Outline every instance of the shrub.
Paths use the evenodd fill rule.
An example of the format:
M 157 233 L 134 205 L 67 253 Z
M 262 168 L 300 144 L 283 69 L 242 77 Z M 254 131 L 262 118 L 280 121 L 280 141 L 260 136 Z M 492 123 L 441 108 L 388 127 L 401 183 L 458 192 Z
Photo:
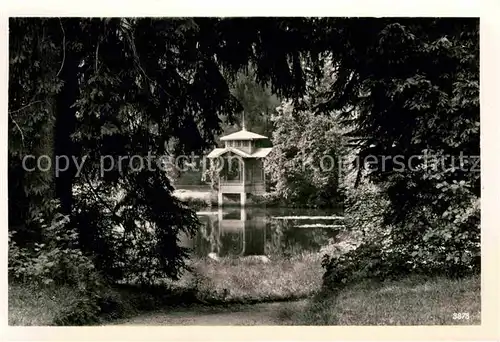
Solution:
M 99 314 L 101 318 L 108 320 L 126 317 L 127 316 L 136 312 L 137 308 L 134 307 L 130 298 L 124 295 L 118 291 L 113 289 L 106 289 L 98 295 L 94 296 L 94 300 L 97 305 L 99 309 Z
M 15 241 L 16 231 L 9 232 L 9 276 L 11 281 L 19 284 L 19 286 L 46 292 L 50 289 L 56 290 L 62 288 L 75 291 L 71 301 L 64 303 L 64 309 L 56 313 L 52 323 L 58 325 L 85 325 L 97 322 L 101 314 L 121 314 L 120 301 L 114 300 L 107 295 L 101 296 L 106 287 L 102 278 L 96 270 L 92 259 L 84 254 L 79 247 L 78 240 L 78 234 L 71 224 L 69 217 L 58 213 L 59 206 L 54 201 L 47 213 L 40 212 L 34 217 L 42 232 L 43 240 L 34 244 L 21 247 Z M 45 217 L 52 217 L 51 221 L 46 221 Z
M 67 307 L 62 310 L 54 320 L 54 324 L 59 326 L 78 325 L 78 326 L 85 325 L 90 325 L 97 322 L 99 319 L 100 310 L 99 306 L 95 300 L 91 297 L 79 297 Z
M 265 192 L 267 193 L 259 194 L 252 194 L 249 199 L 248 201 L 251 205 L 260 206 L 267 206 L 272 207 L 281 205 L 282 199 L 276 192 Z
M 399 277 L 410 274 L 445 275 L 452 277 L 461 277 L 480 272 L 480 201 L 468 191 L 467 187 L 460 187 L 459 184 L 449 185 L 454 189 L 452 199 L 448 208 L 440 218 L 430 206 L 421 206 L 408 215 L 405 222 L 388 225 L 384 219 L 391 207 L 385 189 L 363 182 L 359 188 L 346 187 L 346 196 L 345 223 L 348 230 L 357 233 L 360 242 L 357 248 L 336 257 L 325 255 L 322 265 L 325 269 L 324 280 L 325 289 L 338 289 L 349 283 L 367 278 L 386 279 Z
M 69 218 L 59 213 L 55 213 L 51 222 L 47 223 L 41 215 L 37 218 L 45 235 L 43 242 L 35 243 L 33 247 L 19 247 L 14 240 L 15 231 L 9 232 L 9 275 L 14 281 L 37 283 L 45 285 L 53 284 L 61 284 L 76 285 L 79 290 L 85 290 L 90 286 L 98 286 L 100 282 L 91 259 L 83 254 L 78 247 L 78 234 L 69 225 Z
M 187 206 L 194 210 L 197 210 L 204 209 L 211 206 L 211 204 L 210 200 L 208 200 L 200 198 L 186 198 L 182 200 Z

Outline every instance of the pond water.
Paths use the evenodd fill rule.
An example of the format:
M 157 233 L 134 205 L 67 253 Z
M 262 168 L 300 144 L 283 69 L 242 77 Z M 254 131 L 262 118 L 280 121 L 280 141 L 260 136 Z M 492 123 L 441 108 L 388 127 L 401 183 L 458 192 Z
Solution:
M 220 257 L 236 257 L 262 255 L 271 256 L 291 256 L 306 252 L 317 252 L 330 241 L 336 238 L 342 227 L 342 211 L 333 209 L 328 211 L 304 209 L 274 208 L 229 208 L 225 207 L 208 211 L 202 211 L 198 212 L 202 227 L 195 237 L 190 239 L 183 237 L 182 244 L 186 247 L 191 248 L 195 256 L 204 257 L 212 253 Z

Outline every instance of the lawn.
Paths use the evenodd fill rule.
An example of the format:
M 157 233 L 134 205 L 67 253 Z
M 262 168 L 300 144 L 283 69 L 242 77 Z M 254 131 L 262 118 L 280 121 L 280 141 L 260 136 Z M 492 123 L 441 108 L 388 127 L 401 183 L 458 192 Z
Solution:
M 426 280 L 419 278 L 408 278 L 397 281 L 390 281 L 382 283 L 366 282 L 357 284 L 340 292 L 338 297 L 326 294 L 318 294 L 309 304 L 306 310 L 297 315 L 296 320 L 307 325 L 448 325 L 477 325 L 481 324 L 480 276 L 457 280 L 453 280 L 445 278 L 433 278 Z

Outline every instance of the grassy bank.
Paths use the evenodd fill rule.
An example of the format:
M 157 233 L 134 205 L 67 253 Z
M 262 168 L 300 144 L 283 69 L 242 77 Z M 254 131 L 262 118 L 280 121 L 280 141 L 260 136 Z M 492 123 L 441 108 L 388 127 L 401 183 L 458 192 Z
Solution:
M 233 259 L 225 258 L 218 261 L 207 259 L 194 260 L 192 264 L 193 269 L 192 280 L 200 299 L 211 302 L 237 302 L 242 303 L 303 298 L 309 296 L 320 289 L 322 278 L 321 260 L 319 254 L 305 254 L 289 258 L 282 258 L 271 260 L 266 263 L 252 258 Z
M 309 297 L 321 289 L 323 270 L 321 266 L 321 258 L 320 253 L 298 255 L 291 258 L 275 258 L 264 261 L 258 257 L 222 258 L 216 261 L 209 258 L 196 258 L 189 261 L 190 272 L 186 272 L 178 281 L 165 280 L 163 283 L 167 289 L 181 293 L 191 293 L 190 303 L 213 304 L 245 304 L 262 302 L 291 300 Z
M 368 281 L 354 285 L 340 292 L 338 296 L 322 293 L 311 300 L 306 310 L 299 313 L 284 312 L 283 315 L 293 315 L 297 324 L 314 325 L 476 325 L 481 323 L 480 276 L 458 280 L 444 278 L 423 279 L 418 277 L 380 283 L 376 283 Z M 458 313 L 467 313 L 468 317 L 458 319 L 453 316 Z
M 163 307 L 196 304 L 252 303 L 309 297 L 320 288 L 322 272 L 319 255 L 299 255 L 290 259 L 275 259 L 265 263 L 260 260 L 249 258 L 233 259 L 225 258 L 215 261 L 208 258 L 194 259 L 189 263 L 193 271 L 185 273 L 179 281 L 166 281 L 162 286 L 152 287 L 141 287 L 130 285 L 116 285 L 95 296 L 90 297 L 81 293 L 70 287 L 63 286 L 37 287 L 24 284 L 9 284 L 9 325 L 80 325 L 97 324 L 118 318 L 128 317 Z

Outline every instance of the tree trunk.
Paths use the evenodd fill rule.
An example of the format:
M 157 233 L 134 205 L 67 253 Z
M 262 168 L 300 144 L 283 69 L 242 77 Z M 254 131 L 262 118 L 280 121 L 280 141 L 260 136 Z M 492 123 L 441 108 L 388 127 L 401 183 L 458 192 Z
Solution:
M 72 190 L 76 169 L 72 157 L 78 157 L 71 136 L 74 133 L 76 125 L 76 108 L 72 107 L 77 99 L 79 92 L 78 75 L 79 59 L 76 55 L 66 43 L 63 64 L 59 77 L 65 82 L 62 91 L 58 94 L 56 108 L 56 118 L 54 134 L 54 146 L 55 158 L 65 156 L 68 158 L 69 164 L 66 171 L 56 170 L 54 164 L 54 172 L 56 172 L 55 184 L 56 196 L 60 201 L 61 205 L 61 209 L 64 214 L 70 214 L 73 202 Z M 64 23 L 65 28 L 66 42 L 74 30 L 74 20 L 70 19 Z M 60 169 L 66 169 L 66 162 L 60 158 Z

